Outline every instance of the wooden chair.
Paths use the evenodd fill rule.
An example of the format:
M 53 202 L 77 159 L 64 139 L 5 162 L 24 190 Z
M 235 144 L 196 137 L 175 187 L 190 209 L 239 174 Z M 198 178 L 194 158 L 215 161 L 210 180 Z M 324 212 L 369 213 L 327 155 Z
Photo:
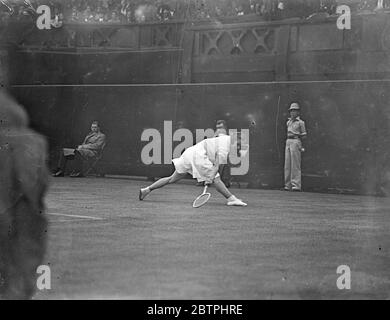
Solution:
M 85 165 L 86 167 L 84 171 L 84 175 L 87 176 L 92 174 L 93 172 L 96 176 L 103 177 L 105 176 L 105 173 L 100 171 L 98 168 L 98 165 L 100 161 L 103 157 L 104 153 L 104 149 L 106 144 L 104 144 L 99 152 L 97 156 L 91 159 L 85 160 Z

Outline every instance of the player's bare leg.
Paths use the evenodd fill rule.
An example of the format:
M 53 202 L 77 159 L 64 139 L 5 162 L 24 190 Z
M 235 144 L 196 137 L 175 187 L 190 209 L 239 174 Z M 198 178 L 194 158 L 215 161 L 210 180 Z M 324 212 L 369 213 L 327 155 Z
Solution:
M 175 183 L 176 182 L 182 179 L 187 175 L 185 174 L 181 174 L 176 171 L 171 175 L 172 176 L 162 178 L 158 180 L 151 185 L 145 188 L 141 188 L 139 194 L 139 200 L 143 200 L 150 192 L 156 189 L 161 188 L 169 184 Z
M 246 206 L 248 205 L 241 200 L 237 198 L 230 192 L 222 181 L 220 177 L 219 176 L 214 179 L 214 184 L 216 188 L 216 190 L 220 193 L 228 200 L 227 205 L 232 206 Z
M 232 194 L 227 188 L 220 178 L 221 177 L 216 177 L 214 180 L 214 184 L 217 191 L 220 193 L 227 199 L 232 196 Z

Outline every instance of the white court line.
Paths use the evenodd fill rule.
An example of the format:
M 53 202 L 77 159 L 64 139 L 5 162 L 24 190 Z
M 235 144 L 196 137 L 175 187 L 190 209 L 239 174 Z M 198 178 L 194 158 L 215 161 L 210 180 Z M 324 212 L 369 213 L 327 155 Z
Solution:
M 17 84 L 11 85 L 11 87 L 18 88 L 41 87 L 87 87 L 189 87 L 215 86 L 257 85 L 266 85 L 289 84 L 301 84 L 324 83 L 332 83 L 336 84 L 341 83 L 373 83 L 390 82 L 390 79 L 387 78 L 383 79 L 349 79 L 327 80 L 296 80 L 274 81 L 264 81 L 230 82 L 209 82 L 175 83 L 145 83 L 123 84 Z
M 65 220 L 59 219 L 57 219 L 49 222 L 52 224 L 53 223 L 58 223 L 73 222 L 79 222 L 83 219 L 78 218 L 74 218 L 76 219 L 63 219 Z M 84 221 L 88 221 L 89 220 L 85 220 L 84 218 Z
M 64 214 L 56 213 L 47 213 L 47 215 L 60 216 L 70 217 L 75 218 L 85 219 L 94 220 L 104 220 L 103 218 L 87 216 L 75 215 Z

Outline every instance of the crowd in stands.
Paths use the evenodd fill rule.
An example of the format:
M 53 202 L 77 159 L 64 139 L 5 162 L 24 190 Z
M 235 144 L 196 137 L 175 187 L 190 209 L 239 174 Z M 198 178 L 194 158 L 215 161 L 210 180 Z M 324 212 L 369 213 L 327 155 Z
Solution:
M 0 20 L 28 20 L 36 15 L 36 8 L 40 5 L 47 5 L 51 8 L 53 21 L 55 26 L 61 26 L 63 21 L 78 23 L 136 23 L 187 19 L 191 20 L 216 19 L 248 15 L 260 16 L 265 20 L 274 20 L 290 18 L 306 18 L 317 13 L 334 15 L 338 4 L 347 4 L 351 6 L 352 10 L 360 12 L 390 9 L 390 0 L 265 0 L 0 0 Z

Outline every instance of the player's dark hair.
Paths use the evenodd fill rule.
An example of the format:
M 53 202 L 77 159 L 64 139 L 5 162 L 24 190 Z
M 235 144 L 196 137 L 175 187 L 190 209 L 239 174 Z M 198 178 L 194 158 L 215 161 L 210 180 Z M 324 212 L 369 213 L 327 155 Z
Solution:
M 227 124 L 225 120 L 217 120 L 216 125 L 223 125 L 224 128 L 227 132 L 228 130 Z

